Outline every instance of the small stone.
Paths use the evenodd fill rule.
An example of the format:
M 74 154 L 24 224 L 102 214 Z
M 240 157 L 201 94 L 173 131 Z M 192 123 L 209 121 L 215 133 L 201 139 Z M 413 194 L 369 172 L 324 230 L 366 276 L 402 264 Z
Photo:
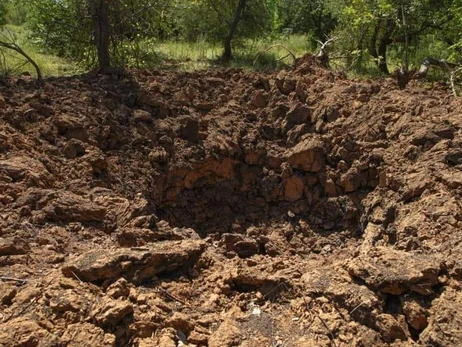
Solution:
M 376 322 L 377 328 L 380 332 L 383 340 L 386 342 L 391 343 L 397 340 L 406 341 L 410 334 L 407 330 L 405 323 L 397 321 L 392 315 L 388 314 L 379 314 L 376 318 Z
M 412 327 L 418 331 L 423 331 L 428 325 L 428 317 L 427 319 L 428 314 L 426 310 L 416 301 L 411 299 L 405 299 L 403 306 L 403 311 L 407 321 Z
M 108 287 L 106 291 L 106 294 L 116 299 L 121 297 L 125 298 L 129 296 L 130 292 L 130 288 L 128 286 L 128 282 L 125 278 L 121 278 L 115 282 Z
M 255 92 L 254 93 L 251 98 L 250 105 L 256 108 L 262 108 L 266 106 L 267 104 L 266 96 L 265 95 L 263 91 L 260 90 Z
M 252 256 L 258 253 L 259 247 L 258 243 L 252 238 L 246 237 L 242 235 L 225 233 L 222 237 L 220 244 L 225 246 L 227 251 L 233 251 L 237 253 L 239 257 L 243 258 L 247 258 Z
M 104 302 L 91 313 L 91 315 L 99 326 L 103 328 L 117 325 L 122 319 L 128 315 L 133 314 L 133 307 L 131 303 L 124 301 L 118 301 L 110 299 Z
M 133 111 L 133 115 L 134 119 L 147 122 L 152 122 L 152 114 L 148 112 L 140 109 L 138 110 Z
M 285 180 L 284 183 L 284 196 L 286 200 L 290 201 L 294 201 L 299 200 L 303 196 L 304 188 L 304 183 L 303 179 L 296 175 L 293 175 Z
M 0 256 L 13 255 L 17 255 L 26 254 L 29 252 L 30 248 L 28 244 L 24 241 L 18 238 L 11 238 L 7 237 L 9 238 L 0 238 Z
M 190 320 L 188 316 L 184 314 L 179 312 L 175 312 L 165 323 L 169 326 L 175 327 L 174 328 L 183 332 L 187 333 L 191 332 L 194 328 L 194 325 Z
M 208 340 L 208 336 L 202 333 L 200 333 L 196 331 L 192 331 L 189 336 L 188 338 L 188 342 L 201 346 L 203 346 L 207 345 Z

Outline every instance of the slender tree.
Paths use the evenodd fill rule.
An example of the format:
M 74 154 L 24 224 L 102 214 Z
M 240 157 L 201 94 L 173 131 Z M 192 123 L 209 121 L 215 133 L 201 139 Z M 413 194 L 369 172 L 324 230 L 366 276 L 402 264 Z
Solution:
M 109 21 L 109 7 L 108 0 L 88 0 L 88 4 L 93 21 L 94 38 L 97 50 L 98 64 L 100 70 L 103 71 L 110 67 L 110 53 L 109 49 L 110 41 L 111 29 Z
M 233 18 L 231 22 L 228 22 L 229 28 L 228 34 L 226 36 L 224 42 L 224 50 L 222 58 L 226 61 L 232 60 L 232 48 L 231 44 L 236 32 L 238 26 L 243 16 L 246 6 L 247 0 L 239 0 L 235 9 Z

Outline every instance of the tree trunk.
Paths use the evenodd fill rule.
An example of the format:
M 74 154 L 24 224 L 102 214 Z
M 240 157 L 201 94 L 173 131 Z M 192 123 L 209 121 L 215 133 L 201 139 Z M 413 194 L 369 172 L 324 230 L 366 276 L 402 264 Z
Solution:
M 109 51 L 110 37 L 109 10 L 108 0 L 88 0 L 89 4 L 90 12 L 93 19 L 94 31 L 94 37 L 97 50 L 98 62 L 99 71 L 103 71 L 110 67 L 110 55 Z
M 391 41 L 389 36 L 384 36 L 380 41 L 378 51 L 378 60 L 377 65 L 380 71 L 385 74 L 388 75 L 390 74 L 389 71 L 387 64 L 387 46 L 393 41 Z
M 386 23 L 386 30 L 381 38 L 380 37 L 378 48 L 377 45 L 378 35 L 380 30 L 381 22 L 378 23 L 376 27 L 372 36 L 371 41 L 369 48 L 369 52 L 374 59 L 377 66 L 382 73 L 389 75 L 390 73 L 388 69 L 387 62 L 387 49 L 388 45 L 392 43 L 391 37 L 395 28 L 395 24 L 392 19 L 388 19 Z
M 409 63 L 409 43 L 408 26 L 405 13 L 405 6 L 404 1 L 401 1 L 401 5 L 402 23 L 404 32 L 405 40 L 404 54 L 403 63 L 403 67 L 405 71 L 408 71 Z
M 233 39 L 239 23 L 242 18 L 243 13 L 246 5 L 247 0 L 239 0 L 234 15 L 232 23 L 231 23 L 229 32 L 224 41 L 224 51 L 222 57 L 224 61 L 228 61 L 232 59 L 232 49 L 231 44 Z

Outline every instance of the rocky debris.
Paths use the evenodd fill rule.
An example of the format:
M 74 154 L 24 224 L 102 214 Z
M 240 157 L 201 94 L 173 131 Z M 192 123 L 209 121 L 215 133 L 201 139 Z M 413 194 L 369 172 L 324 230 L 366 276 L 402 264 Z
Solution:
M 233 271 L 224 278 L 224 282 L 229 285 L 233 289 L 239 292 L 259 291 L 264 296 L 267 298 L 273 298 L 277 297 L 282 293 L 289 290 L 293 285 L 289 279 L 279 274 L 269 275 L 271 276 L 264 275 L 256 269 L 249 268 L 245 271 Z
M 106 216 L 106 209 L 80 196 L 66 192 L 59 195 L 56 198 L 51 200 L 42 210 L 47 219 L 55 221 L 62 221 L 69 222 L 73 221 L 86 222 L 103 222 Z
M 0 160 L 0 174 L 9 178 L 12 182 L 16 182 L 20 181 L 24 182 L 27 186 L 31 187 L 33 186 L 43 188 L 50 187 L 53 182 L 52 176 L 40 161 L 28 157 L 20 156 L 15 156 L 8 159 Z
M 137 71 L 117 78 L 92 74 L 46 80 L 40 91 L 26 80 L 0 88 L 0 252 L 0 345 L 21 345 L 140 346 L 218 345 L 367 346 L 461 345 L 459 296 L 462 209 L 460 163 L 461 132 L 460 101 L 442 86 L 435 85 L 431 93 L 418 85 L 401 92 L 389 81 L 348 80 L 344 74 L 322 69 L 314 56 L 307 55 L 297 60 L 293 67 L 274 73 L 247 72 L 239 69 L 217 69 L 199 72 Z
M 195 143 L 199 140 L 199 122 L 195 119 L 191 117 L 187 116 L 183 116 L 185 117 L 181 117 L 177 120 L 179 121 L 179 126 L 177 131 L 179 136 L 185 140 Z
M 95 321 L 98 326 L 102 328 L 114 327 L 123 319 L 127 316 L 133 314 L 133 305 L 126 301 L 121 301 L 109 299 L 99 303 L 94 310 L 90 315 Z
M 208 341 L 208 347 L 228 347 L 237 346 L 241 344 L 242 339 L 241 335 L 241 331 L 236 324 L 236 323 L 231 320 L 225 320 L 211 336 Z
M 422 344 L 436 346 L 457 346 L 462 337 L 462 320 L 460 315 L 460 311 L 462 308 L 462 295 L 460 289 L 448 288 L 441 295 L 441 296 L 434 300 L 429 311 L 428 326 L 420 335 L 420 340 Z
M 64 345 L 69 345 L 82 347 L 91 345 L 92 346 L 110 347 L 116 345 L 116 340 L 114 335 L 105 333 L 104 330 L 88 322 L 83 323 L 69 324 L 61 337 L 61 340 Z
M 115 299 L 122 298 L 126 298 L 130 295 L 130 290 L 128 281 L 124 278 L 120 278 L 115 282 L 110 285 L 106 290 L 106 294 L 110 296 Z
M 446 154 L 445 158 L 447 162 L 451 165 L 458 165 L 462 164 L 462 149 L 452 149 Z
M 410 338 L 410 334 L 404 321 L 403 317 L 394 317 L 393 315 L 384 313 L 377 315 L 376 320 L 376 325 L 377 329 L 380 333 L 382 338 L 385 342 L 390 343 L 397 341 L 395 340 L 406 341 Z
M 430 258 L 428 255 L 424 256 L 420 254 L 400 251 L 384 247 L 371 248 L 367 255 L 363 254 L 350 261 L 347 266 L 348 271 L 350 275 L 365 282 L 368 287 L 386 294 L 399 295 L 409 291 L 424 295 L 430 295 L 434 294 L 433 288 L 439 283 L 438 276 L 441 270 L 441 264 L 438 264 L 437 258 Z
M 0 109 L 5 109 L 7 105 L 5 100 L 3 96 L 3 95 L 0 94 Z
M 308 172 L 317 172 L 324 168 L 325 157 L 324 156 L 324 147 L 322 143 L 318 137 L 310 134 L 300 141 L 296 146 L 289 150 L 286 155 L 289 163 L 295 168 Z
M 428 325 L 428 318 L 429 312 L 423 306 L 419 301 L 412 298 L 407 297 L 402 300 L 402 304 L 403 312 L 409 325 L 417 331 L 421 331 L 425 329 Z
M 17 237 L 13 238 L 14 237 L 1 238 L 0 236 L 0 256 L 16 255 L 27 254 L 30 250 L 30 248 L 28 244 L 23 240 Z
M 222 239 L 220 245 L 224 245 L 227 251 L 232 251 L 236 252 L 239 257 L 244 258 L 250 257 L 258 253 L 259 249 L 259 245 L 255 239 L 243 236 L 244 235 L 226 233 L 222 235 Z
M 56 335 L 51 333 L 42 327 L 38 322 L 31 319 L 21 318 L 16 318 L 0 325 L 0 343 L 6 346 L 32 346 L 43 347 L 57 345 L 59 342 L 59 337 Z
M 329 267 L 322 267 L 324 268 L 315 269 L 303 275 L 302 278 L 304 286 L 304 293 L 310 296 L 323 296 L 347 310 L 352 317 L 357 321 L 367 326 L 374 327 L 377 316 L 383 312 L 383 300 L 367 287 L 356 283 L 353 280 L 346 272 L 339 272 Z
M 294 126 L 309 123 L 311 122 L 311 112 L 310 108 L 306 105 L 299 103 L 288 110 L 284 123 L 283 127 L 286 133 L 294 127 Z
M 0 284 L 0 304 L 7 306 L 11 305 L 12 301 L 12 299 L 16 296 L 17 292 L 17 289 L 1 281 Z
M 85 148 L 82 142 L 76 139 L 70 139 L 63 148 L 62 151 L 64 155 L 67 159 L 74 159 L 81 156 L 85 154 L 86 152 Z
M 133 116 L 135 120 L 138 120 L 148 122 L 152 122 L 152 117 L 151 113 L 143 110 L 137 110 L 133 111 Z
M 191 240 L 183 241 L 169 241 L 157 243 L 155 245 L 145 249 L 117 249 L 106 252 L 101 249 L 90 251 L 65 265 L 62 270 L 63 274 L 69 277 L 77 276 L 81 280 L 89 282 L 101 283 L 105 281 L 114 282 L 122 276 L 128 280 L 138 284 L 151 279 L 157 275 L 174 271 L 185 266 L 192 266 L 196 261 L 205 248 L 205 243 L 201 241 Z

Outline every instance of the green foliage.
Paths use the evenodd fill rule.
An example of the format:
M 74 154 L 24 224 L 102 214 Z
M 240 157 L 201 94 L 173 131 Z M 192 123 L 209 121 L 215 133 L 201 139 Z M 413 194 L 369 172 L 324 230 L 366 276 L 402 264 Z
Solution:
M 387 55 L 394 52 L 395 64 L 407 64 L 408 53 L 425 50 L 425 45 L 422 39 L 430 34 L 437 35 L 442 42 L 442 29 L 449 20 L 447 13 L 451 6 L 452 0 L 342 0 L 332 1 L 330 7 L 332 11 L 339 20 L 339 24 L 334 32 L 338 38 L 336 48 L 344 55 L 350 56 L 348 62 L 355 69 L 360 70 L 372 59 L 385 72 L 388 62 Z
M 7 8 L 7 4 L 5 2 L 1 2 L 0 5 L 0 26 L 6 24 Z
M 22 25 L 26 23 L 29 11 L 30 3 L 29 1 L 21 0 L 6 0 L 6 10 L 7 8 L 6 20 L 9 24 L 18 25 Z
M 314 0 L 310 1 L 302 0 L 282 0 L 278 2 L 277 8 L 279 21 L 278 28 L 281 32 L 302 34 L 309 33 L 315 38 L 322 40 L 333 30 L 336 25 L 336 20 L 329 9 L 325 0 Z
M 41 47 L 45 53 L 52 53 L 62 57 L 91 63 L 94 52 L 91 42 L 91 23 L 88 17 L 86 5 L 85 1 L 79 0 L 64 0 L 60 1 L 52 0 L 31 0 L 28 27 L 32 33 L 31 37 L 33 42 Z
M 458 62 L 462 62 L 462 30 L 461 32 L 462 24 L 462 0 L 454 0 L 450 9 L 449 14 L 452 20 L 449 23 L 447 27 L 446 36 L 447 41 L 450 43 L 450 48 L 451 54 L 450 56 L 452 60 Z
M 32 40 L 46 52 L 77 61 L 88 67 L 94 66 L 96 62 L 96 48 L 93 36 L 93 25 L 88 6 L 87 0 L 32 0 L 29 15 L 28 26 L 32 33 Z M 137 0 L 127 1 L 120 0 L 109 2 L 109 18 L 111 29 L 111 44 L 110 48 L 111 60 L 115 66 L 131 65 L 141 65 L 145 57 L 142 57 L 139 45 L 141 41 L 158 37 L 168 30 L 169 23 L 165 18 L 170 3 L 166 0 L 153 0 L 147 1 Z
M 29 33 L 24 27 L 11 25 L 6 25 L 4 28 L 0 29 L 0 40 L 8 42 L 13 42 L 17 44 L 39 65 L 44 76 L 54 76 L 71 75 L 81 72 L 81 70 L 69 61 L 55 56 L 41 53 L 36 46 L 31 43 L 29 39 Z M 26 71 L 35 74 L 35 69 L 19 54 L 11 50 L 0 51 L 0 75 L 16 75 Z
M 326 35 L 337 37 L 331 55 L 346 57 L 346 61 L 332 60 L 332 65 L 352 70 L 360 74 L 376 74 L 381 63 L 391 67 L 402 64 L 404 56 L 408 56 L 412 65 L 419 65 L 425 56 L 461 62 L 462 50 L 462 0 L 248 0 L 233 41 L 234 65 L 242 66 L 251 65 L 256 55 L 264 49 L 277 43 L 293 47 L 290 40 L 303 38 L 303 43 L 297 46 L 297 56 L 316 49 L 316 39 L 324 41 Z M 221 54 L 224 38 L 228 35 L 238 0 L 109 0 L 111 34 L 110 51 L 112 64 L 121 66 L 150 67 L 164 65 L 205 68 Z M 30 36 L 26 46 L 33 52 L 39 51 L 46 56 L 54 55 L 77 62 L 86 67 L 96 66 L 96 54 L 92 18 L 89 13 L 88 0 L 0 0 L 0 25 L 7 23 L 25 26 Z M 273 49 L 260 56 L 254 68 L 278 68 L 288 62 L 284 50 Z M 408 54 L 405 49 L 405 28 L 408 32 Z M 403 10 L 407 24 L 406 28 L 403 22 Z
M 176 19 L 179 37 L 189 42 L 206 41 L 215 43 L 223 41 L 229 30 L 230 24 L 233 19 L 235 9 L 237 5 L 238 0 L 207 0 L 193 1 L 182 1 L 176 5 L 178 19 Z M 253 38 L 270 33 L 273 19 L 265 1 L 263 0 L 248 0 L 243 16 L 236 33 L 236 38 L 241 39 Z

